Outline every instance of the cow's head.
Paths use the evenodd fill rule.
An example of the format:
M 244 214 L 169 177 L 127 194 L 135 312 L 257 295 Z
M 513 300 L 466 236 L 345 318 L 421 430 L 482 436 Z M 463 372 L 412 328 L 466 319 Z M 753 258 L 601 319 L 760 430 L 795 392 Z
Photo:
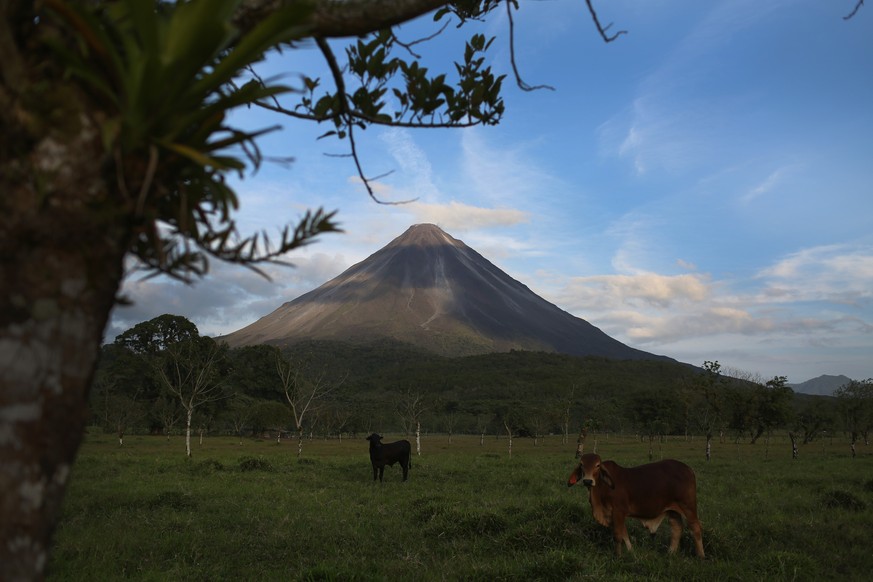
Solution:
M 590 489 L 594 487 L 601 481 L 611 488 L 615 488 L 611 477 L 604 466 L 599 455 L 590 453 L 582 455 L 578 465 L 568 479 L 568 488 L 581 481 L 583 485 Z
M 365 438 L 370 442 L 370 446 L 372 447 L 381 445 L 382 436 L 376 433 L 373 433 Z

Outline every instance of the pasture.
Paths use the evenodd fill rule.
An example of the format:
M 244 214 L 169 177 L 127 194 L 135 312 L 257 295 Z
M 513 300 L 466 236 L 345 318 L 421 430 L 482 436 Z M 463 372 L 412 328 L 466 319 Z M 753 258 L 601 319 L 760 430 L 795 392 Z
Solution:
M 786 438 L 776 437 L 771 444 L 713 444 L 713 461 L 704 462 L 703 441 L 670 437 L 654 455 L 682 459 L 696 470 L 706 561 L 696 560 L 690 533 L 685 529 L 678 554 L 668 557 L 669 527 L 665 522 L 652 540 L 635 519 L 628 526 L 635 553 L 613 558 L 611 532 L 593 522 L 584 487 L 567 488 L 566 480 L 574 466 L 575 441 L 563 446 L 556 435 L 535 446 L 532 439 L 514 439 L 512 458 L 507 453 L 507 438 L 455 436 L 451 445 L 444 434 L 422 437 L 422 457 L 414 454 L 408 482 L 402 483 L 400 467 L 386 468 L 384 484 L 373 483 L 366 439 L 305 441 L 302 461 L 296 460 L 296 443 L 207 437 L 187 461 L 182 437 L 129 436 L 120 448 L 116 440 L 95 430 L 88 435 L 74 467 L 48 570 L 48 580 L 489 580 L 867 580 L 873 568 L 873 452 L 863 446 L 854 460 L 844 439 L 827 439 L 802 447 L 795 461 Z M 633 437 L 600 436 L 596 452 L 625 466 L 648 462 L 648 446 Z M 386 443 L 400 437 L 385 434 Z

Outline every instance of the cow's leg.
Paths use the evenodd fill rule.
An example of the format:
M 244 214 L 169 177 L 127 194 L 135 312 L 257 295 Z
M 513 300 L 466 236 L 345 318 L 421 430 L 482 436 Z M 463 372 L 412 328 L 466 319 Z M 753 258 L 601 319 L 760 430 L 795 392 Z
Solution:
M 702 539 L 702 528 L 700 522 L 696 517 L 693 520 L 688 518 L 688 526 L 692 533 L 694 538 L 697 556 L 701 559 L 705 559 L 705 556 Z
M 403 481 L 407 481 L 408 475 L 408 461 L 403 461 L 402 460 L 401 465 L 403 476 Z
M 373 480 L 376 481 L 377 479 L 378 469 L 377 465 L 373 464 L 372 466 L 373 470 Z
M 681 508 L 688 526 L 694 538 L 696 553 L 700 559 L 704 559 L 705 556 L 702 539 L 702 527 L 697 515 L 696 506 L 696 502 L 687 503 Z
M 681 515 L 673 511 L 666 512 L 669 517 L 671 528 L 671 540 L 668 552 L 671 554 L 675 553 L 678 548 L 681 536 L 683 526 L 682 525 L 682 520 Z
M 379 476 L 379 481 L 382 482 L 383 482 L 384 469 L 384 464 L 383 464 L 381 465 L 380 465 L 378 470 Z
M 622 516 L 617 516 L 613 515 L 613 534 L 615 545 L 615 553 L 616 557 L 621 557 L 621 547 L 622 541 L 626 546 L 631 553 L 633 550 L 626 527 L 625 518 Z

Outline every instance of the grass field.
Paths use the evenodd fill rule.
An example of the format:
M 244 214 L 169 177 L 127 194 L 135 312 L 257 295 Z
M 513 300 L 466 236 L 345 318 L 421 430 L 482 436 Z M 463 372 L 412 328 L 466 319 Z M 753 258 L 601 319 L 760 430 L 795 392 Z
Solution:
M 870 580 L 873 562 L 873 453 L 863 446 L 855 460 L 842 440 L 818 442 L 801 448 L 799 460 L 792 460 L 787 439 L 775 439 L 767 451 L 765 444 L 715 444 L 711 463 L 703 462 L 703 440 L 669 439 L 654 455 L 682 459 L 696 470 L 707 560 L 696 560 L 690 535 L 686 530 L 677 556 L 666 555 L 670 529 L 665 522 L 653 540 L 636 520 L 628 526 L 636 552 L 614 559 L 610 531 L 594 523 L 583 487 L 566 488 L 566 480 L 574 465 L 575 443 L 561 445 L 559 437 L 549 437 L 536 448 L 531 439 L 515 439 L 510 459 L 505 438 L 456 437 L 450 446 L 445 436 L 423 437 L 421 457 L 414 457 L 409 481 L 403 484 L 399 467 L 387 468 L 384 485 L 373 484 L 365 439 L 306 441 L 302 461 L 296 461 L 296 443 L 209 437 L 185 460 L 183 439 L 140 436 L 127 437 L 124 447 L 95 431 L 87 437 L 75 466 L 49 566 L 49 580 L 524 580 Z M 598 443 L 598 453 L 628 467 L 648 461 L 648 443 L 613 436 Z

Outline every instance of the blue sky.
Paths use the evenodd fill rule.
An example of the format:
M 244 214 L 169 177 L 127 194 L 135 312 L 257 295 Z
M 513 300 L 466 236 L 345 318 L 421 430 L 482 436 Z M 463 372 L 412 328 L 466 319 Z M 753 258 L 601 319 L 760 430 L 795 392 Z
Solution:
M 262 111 L 242 111 L 234 121 L 248 128 L 284 125 L 261 142 L 267 155 L 295 157 L 290 167 L 268 164 L 236 184 L 241 197 L 240 225 L 244 231 L 276 228 L 299 218 L 307 208 L 337 209 L 345 233 L 324 236 L 319 242 L 288 257 L 296 268 L 268 267 L 270 282 L 245 269 L 214 264 L 210 276 L 190 288 L 166 279 L 127 279 L 124 289 L 135 305 L 114 310 L 106 340 L 136 323 L 167 312 L 188 316 L 205 334 L 216 335 L 243 327 L 369 256 L 415 223 L 434 222 L 545 298 L 629 345 L 698 365 L 716 359 L 729 370 L 770 378 L 780 374 L 797 383 L 822 374 L 843 374 L 860 380 L 873 374 L 873 8 L 863 8 L 853 20 L 843 21 L 855 0 L 601 1 L 600 18 L 630 32 L 607 46 L 599 39 L 582 1 L 523 1 L 515 16 L 517 64 L 526 83 L 553 85 L 555 91 L 520 92 L 511 78 L 506 17 L 502 10 L 477 28 L 447 31 L 427 46 L 416 46 L 426 67 L 448 70 L 463 51 L 463 36 L 476 31 L 498 36 L 488 54 L 494 70 L 508 75 L 505 85 L 506 116 L 500 126 L 459 130 L 370 129 L 357 135 L 367 175 L 392 174 L 375 184 L 383 200 L 417 199 L 416 203 L 394 206 L 374 204 L 363 190 L 350 160 L 324 155 L 345 152 L 344 143 L 314 139 L 328 128 L 303 124 Z M 262 73 L 324 75 L 316 49 L 309 47 L 269 58 Z M 401 28 L 398 35 L 407 41 L 433 32 L 429 16 Z

